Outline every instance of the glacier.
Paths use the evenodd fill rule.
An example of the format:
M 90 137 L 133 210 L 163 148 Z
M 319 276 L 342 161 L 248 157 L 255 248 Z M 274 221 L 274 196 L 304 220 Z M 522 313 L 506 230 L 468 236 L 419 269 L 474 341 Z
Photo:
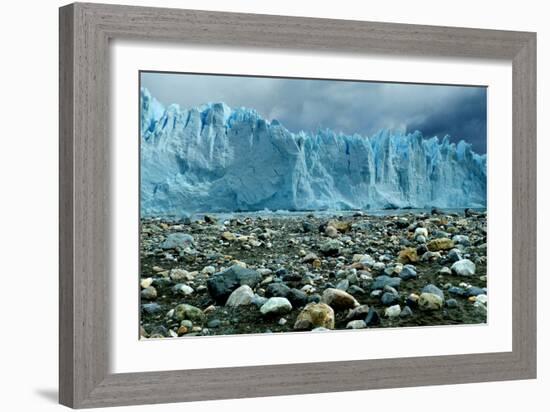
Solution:
M 406 133 L 384 129 L 371 136 L 347 135 L 329 130 L 290 132 L 278 120 L 265 120 L 254 109 L 229 107 L 223 103 L 209 103 L 185 110 L 175 103 L 165 107 L 144 88 L 140 89 L 140 203 L 142 216 L 169 215 L 179 216 L 197 212 L 224 212 L 274 210 L 332 210 L 437 207 L 441 208 L 486 207 L 486 156 L 475 153 L 467 142 L 451 143 L 449 136 L 425 138 L 420 131 Z

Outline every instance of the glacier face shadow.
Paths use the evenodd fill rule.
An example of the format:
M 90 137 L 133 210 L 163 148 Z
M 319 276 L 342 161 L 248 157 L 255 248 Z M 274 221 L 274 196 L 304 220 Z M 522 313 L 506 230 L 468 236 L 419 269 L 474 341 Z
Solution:
M 232 109 L 222 103 L 213 103 L 186 110 L 174 104 L 165 108 L 142 87 L 140 113 L 140 195 L 141 216 L 180 215 L 196 212 L 223 212 L 273 210 L 377 209 L 403 207 L 414 208 L 437 207 L 443 208 L 486 207 L 486 156 L 475 153 L 467 142 L 451 143 L 446 136 L 441 140 L 436 137 L 424 138 L 420 132 L 405 134 L 383 129 L 370 137 L 338 134 L 329 130 L 292 133 L 276 120 L 266 121 L 254 110 L 242 108 Z

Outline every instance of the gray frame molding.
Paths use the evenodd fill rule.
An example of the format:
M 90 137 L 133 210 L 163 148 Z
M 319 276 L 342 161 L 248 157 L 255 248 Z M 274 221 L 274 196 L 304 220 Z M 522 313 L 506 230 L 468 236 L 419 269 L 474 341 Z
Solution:
M 535 33 L 262 15 L 77 3 L 60 8 L 60 297 L 59 374 L 60 403 L 74 408 L 267 396 L 413 386 L 536 378 L 536 37 Z M 513 69 L 513 347 L 512 352 L 390 359 L 332 362 L 121 374 L 110 374 L 107 325 L 108 199 L 108 176 L 109 40 L 114 38 L 135 39 L 302 50 L 321 50 L 358 53 L 410 54 L 430 56 L 494 58 L 512 61 Z

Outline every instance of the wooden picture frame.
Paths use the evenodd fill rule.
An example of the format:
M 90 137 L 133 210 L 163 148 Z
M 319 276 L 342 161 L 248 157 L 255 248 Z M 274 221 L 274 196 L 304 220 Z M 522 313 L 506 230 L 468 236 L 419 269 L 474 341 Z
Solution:
M 60 8 L 60 280 L 59 391 L 61 404 L 75 408 L 268 396 L 535 378 L 536 374 L 536 33 L 278 16 L 76 3 Z M 110 374 L 107 322 L 108 294 L 108 238 L 106 229 L 110 223 L 107 211 L 109 164 L 108 126 L 109 100 L 109 40 L 118 38 L 180 42 L 202 45 L 234 45 L 265 49 L 326 50 L 336 52 L 398 54 L 444 57 L 501 59 L 512 62 L 513 82 L 513 348 L 511 352 L 260 366 L 117 374 Z

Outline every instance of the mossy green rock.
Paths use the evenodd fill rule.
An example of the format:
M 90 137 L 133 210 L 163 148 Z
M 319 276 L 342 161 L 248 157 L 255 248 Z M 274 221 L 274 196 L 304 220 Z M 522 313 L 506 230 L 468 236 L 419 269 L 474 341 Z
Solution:
M 198 308 L 194 306 L 187 304 L 181 304 L 176 306 L 174 314 L 175 318 L 180 321 L 185 320 L 189 320 L 195 323 L 203 323 L 205 320 L 205 316 L 203 312 Z

